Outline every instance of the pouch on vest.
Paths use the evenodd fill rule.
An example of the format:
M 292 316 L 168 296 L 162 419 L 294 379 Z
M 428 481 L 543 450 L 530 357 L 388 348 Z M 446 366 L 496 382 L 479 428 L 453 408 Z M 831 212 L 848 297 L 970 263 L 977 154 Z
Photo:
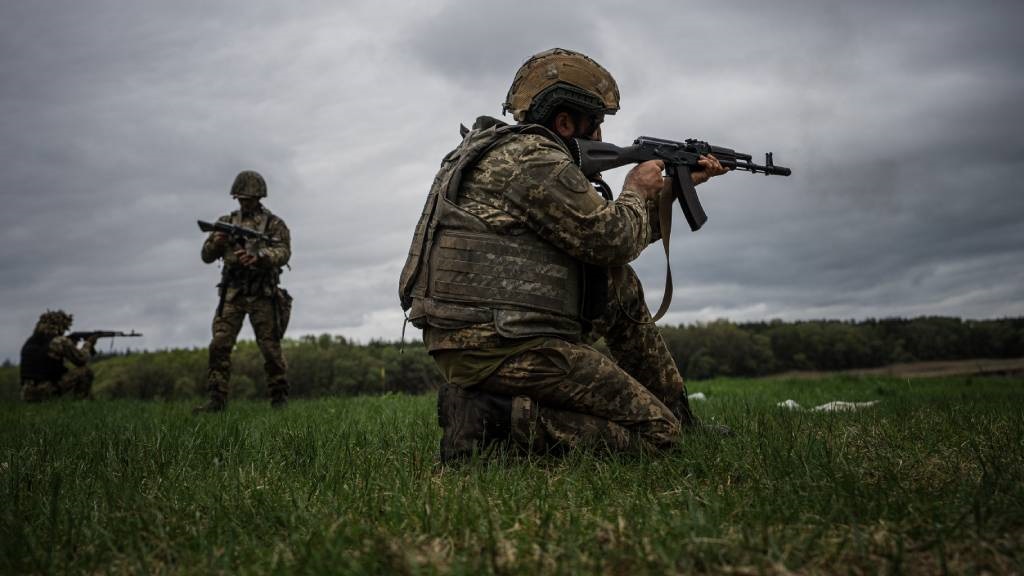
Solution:
M 413 299 L 426 297 L 425 262 L 432 251 L 435 233 L 440 226 L 451 226 L 486 231 L 487 225 L 459 208 L 455 202 L 461 184 L 464 171 L 475 164 L 487 152 L 503 140 L 516 134 L 546 132 L 542 127 L 527 125 L 508 125 L 496 119 L 483 116 L 476 119 L 472 131 L 463 132 L 463 140 L 460 145 L 446 156 L 439 171 L 434 180 L 419 219 L 399 282 L 399 296 L 403 310 L 409 311 L 413 304 Z M 409 317 L 415 326 L 422 328 L 422 318 L 413 312 Z
M 275 326 L 277 330 L 277 338 L 282 339 L 285 333 L 290 320 L 293 300 L 288 291 L 282 288 L 276 288 L 274 300 Z

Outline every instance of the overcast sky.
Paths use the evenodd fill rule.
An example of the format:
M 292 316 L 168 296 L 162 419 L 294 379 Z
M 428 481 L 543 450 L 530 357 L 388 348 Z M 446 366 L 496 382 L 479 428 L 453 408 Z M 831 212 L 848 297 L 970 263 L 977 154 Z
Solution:
M 42 310 L 60 307 L 75 314 L 77 329 L 136 329 L 146 336 L 132 345 L 151 349 L 207 345 L 219 268 L 201 263 L 196 219 L 213 219 L 235 207 L 227 191 L 238 170 L 258 169 L 269 183 L 268 207 L 287 221 L 293 234 L 293 260 L 283 282 L 297 299 L 289 335 L 332 333 L 360 340 L 398 339 L 402 325 L 396 283 L 419 212 L 441 157 L 458 143 L 458 123 L 498 114 L 513 74 L 527 56 L 555 45 L 582 51 L 604 64 L 619 81 L 623 109 L 605 123 L 605 140 L 626 145 L 639 135 L 703 139 L 793 167 L 792 178 L 731 174 L 698 188 L 710 221 L 697 233 L 688 232 L 679 214 L 673 244 L 675 299 L 665 322 L 949 315 L 980 318 L 1024 315 L 1024 136 L 1024 42 L 1018 29 L 1024 14 L 1021 2 L 609 2 L 360 1 L 356 2 L 94 2 L 0 2 L 0 358 L 14 359 Z M 665 265 L 656 245 L 636 262 L 653 308 L 659 301 Z M 606 175 L 616 189 L 627 170 Z

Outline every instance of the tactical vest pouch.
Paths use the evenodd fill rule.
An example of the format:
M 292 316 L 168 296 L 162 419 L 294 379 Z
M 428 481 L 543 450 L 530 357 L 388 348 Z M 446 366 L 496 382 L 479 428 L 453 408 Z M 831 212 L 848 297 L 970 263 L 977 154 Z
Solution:
M 292 308 L 293 299 L 285 289 L 277 287 L 274 299 L 275 324 L 277 331 L 277 339 L 283 338 L 290 320 Z
M 281 268 L 252 268 L 243 266 L 239 264 L 226 262 L 222 270 L 221 295 L 222 300 L 227 288 L 235 288 L 242 294 L 246 296 L 257 296 L 277 298 L 276 292 L 280 279 Z M 259 225 L 253 228 L 261 234 L 265 234 L 270 223 L 274 216 L 268 212 Z M 240 211 L 234 211 L 230 216 L 231 223 L 236 226 L 243 226 L 243 221 Z M 262 241 L 254 241 L 247 244 L 247 250 L 251 253 L 256 253 L 263 245 Z
M 494 313 L 491 309 L 461 304 L 442 302 L 430 298 L 416 299 L 421 304 L 423 312 L 423 325 L 428 324 L 436 328 L 449 329 L 456 329 L 478 324 L 493 322 Z M 415 304 L 413 310 L 418 309 Z
M 504 308 L 508 307 L 539 311 L 575 318 L 579 317 L 580 295 L 580 277 L 578 263 L 566 254 L 532 235 L 514 236 L 455 230 L 442 230 L 438 235 L 430 261 L 430 281 L 429 296 L 438 300 L 482 305 L 491 308 Z
M 435 234 L 439 227 L 462 228 L 485 230 L 488 226 L 476 216 L 457 208 L 457 198 L 464 172 L 479 161 L 487 152 L 507 138 L 524 133 L 548 133 L 545 128 L 534 125 L 508 125 L 496 119 L 482 116 L 475 121 L 472 131 L 462 130 L 463 142 L 445 157 L 433 183 L 420 216 L 399 282 L 399 295 L 402 308 L 410 312 L 409 318 L 415 325 L 418 317 L 415 311 L 411 311 L 414 298 L 425 298 L 427 281 L 424 277 L 425 260 L 433 251 Z
M 579 341 L 581 333 L 581 322 L 577 319 L 572 319 L 564 316 L 533 311 L 499 309 L 494 311 L 494 325 L 497 332 L 502 336 L 508 338 L 518 339 L 543 335 L 554 335 L 570 341 Z

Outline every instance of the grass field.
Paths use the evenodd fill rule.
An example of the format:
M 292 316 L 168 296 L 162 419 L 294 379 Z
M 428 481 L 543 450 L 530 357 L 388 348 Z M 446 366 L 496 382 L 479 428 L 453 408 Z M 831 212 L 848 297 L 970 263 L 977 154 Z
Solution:
M 167 573 L 510 573 L 514 574 L 639 573 L 1024 573 L 1024 381 L 1010 378 L 889 379 L 882 377 L 832 377 L 819 380 L 718 380 L 691 385 L 709 398 L 694 405 L 700 415 L 732 425 L 739 435 L 725 440 L 694 436 L 673 453 L 608 457 L 579 451 L 562 460 L 506 456 L 453 469 L 435 470 L 433 458 L 439 436 L 432 397 L 390 396 L 293 402 L 285 412 L 271 412 L 266 404 L 236 402 L 225 415 L 190 416 L 188 404 L 117 401 L 59 402 L 42 405 L 0 403 L 0 573 Z M 793 412 L 775 406 L 787 398 L 809 407 L 832 400 L 882 400 L 878 405 L 855 413 Z

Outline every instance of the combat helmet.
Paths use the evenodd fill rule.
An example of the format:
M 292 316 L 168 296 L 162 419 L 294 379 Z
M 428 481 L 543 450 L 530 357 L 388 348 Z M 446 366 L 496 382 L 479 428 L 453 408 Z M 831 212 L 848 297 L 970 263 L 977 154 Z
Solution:
M 619 92 L 617 84 L 609 72 L 595 61 L 582 53 L 560 48 L 555 48 L 538 53 L 530 58 L 518 69 L 503 106 L 503 113 L 511 111 L 515 120 L 521 122 L 540 122 L 559 106 L 568 106 L 587 112 L 613 114 L 619 109 Z
M 72 315 L 58 309 L 59 310 L 48 310 L 40 316 L 34 332 L 56 335 L 62 334 L 69 329 L 73 321 Z
M 246 170 L 241 172 L 237 175 L 231 188 L 231 196 L 238 197 L 263 198 L 267 196 L 267 188 L 265 180 L 258 172 L 250 170 Z

